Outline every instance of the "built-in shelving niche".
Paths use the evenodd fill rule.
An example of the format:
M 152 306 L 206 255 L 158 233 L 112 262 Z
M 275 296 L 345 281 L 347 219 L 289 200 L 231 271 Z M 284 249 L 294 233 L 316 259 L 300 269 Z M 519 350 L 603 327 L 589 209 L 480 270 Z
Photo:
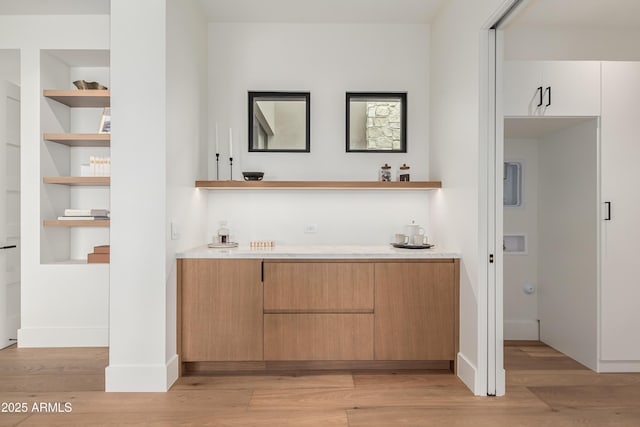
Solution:
M 82 176 L 81 165 L 89 163 L 89 156 L 110 157 L 110 135 L 98 133 L 104 107 L 110 106 L 110 90 L 78 90 L 73 84 L 74 80 L 97 81 L 109 87 L 109 52 L 105 50 L 41 50 L 41 137 L 40 164 L 41 186 L 41 250 L 40 259 L 42 264 L 68 264 L 86 263 L 87 254 L 93 251 L 94 246 L 109 244 L 109 221 L 58 221 L 58 217 L 63 215 L 66 208 L 110 208 L 110 178 Z

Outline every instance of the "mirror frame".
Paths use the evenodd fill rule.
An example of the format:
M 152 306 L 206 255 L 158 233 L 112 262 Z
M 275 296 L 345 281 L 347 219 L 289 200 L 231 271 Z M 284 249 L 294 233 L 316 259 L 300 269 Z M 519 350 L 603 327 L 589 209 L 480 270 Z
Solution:
M 346 152 L 365 153 L 407 153 L 407 92 L 346 92 Z M 401 130 L 400 149 L 394 150 L 384 150 L 380 149 L 372 150 L 351 149 L 350 144 L 350 112 L 351 100 L 365 100 L 369 98 L 376 99 L 399 99 L 401 104 Z
M 271 91 L 248 91 L 248 152 L 284 152 L 299 153 L 310 152 L 310 92 Z M 253 119 L 254 115 L 253 108 L 254 102 L 258 98 L 277 98 L 286 101 L 288 97 L 292 100 L 299 100 L 304 97 L 305 105 L 305 122 L 306 127 L 305 132 L 305 144 L 304 148 L 298 149 L 259 149 L 253 147 L 253 139 L 254 135 L 253 128 Z

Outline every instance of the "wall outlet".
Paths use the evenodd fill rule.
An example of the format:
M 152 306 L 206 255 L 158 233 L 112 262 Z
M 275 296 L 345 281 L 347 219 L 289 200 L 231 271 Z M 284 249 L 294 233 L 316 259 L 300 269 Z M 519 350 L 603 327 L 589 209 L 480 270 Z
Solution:
M 304 227 L 304 233 L 310 234 L 314 234 L 318 232 L 318 225 L 316 224 L 309 224 Z
M 178 225 L 174 222 L 171 222 L 171 240 L 179 240 L 180 238 L 180 234 Z

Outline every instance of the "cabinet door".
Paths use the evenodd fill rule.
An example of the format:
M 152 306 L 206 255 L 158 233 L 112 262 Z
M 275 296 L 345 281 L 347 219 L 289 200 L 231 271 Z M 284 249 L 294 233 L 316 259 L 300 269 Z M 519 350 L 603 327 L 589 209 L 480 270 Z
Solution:
M 544 61 L 542 69 L 542 77 L 545 89 L 544 98 L 544 105 L 540 113 L 545 116 L 600 116 L 600 62 L 592 61 Z
M 503 86 L 504 102 L 503 107 L 505 116 L 528 116 L 540 114 L 540 109 L 537 104 L 540 104 L 540 91 L 537 89 L 542 86 L 542 63 L 533 61 L 505 61 L 503 71 Z
M 636 264 L 640 250 L 640 227 L 637 222 L 640 217 L 640 198 L 638 194 L 637 184 L 640 180 L 640 169 L 637 164 L 640 157 L 640 144 L 638 140 L 640 133 L 640 63 L 604 62 L 602 68 L 601 169 L 602 202 L 611 202 L 611 219 L 602 221 L 601 249 L 602 269 L 601 294 L 601 358 L 605 360 L 640 361 L 640 341 L 638 337 L 637 328 L 640 323 L 640 311 L 637 306 L 640 299 L 640 281 Z M 604 217 L 608 214 L 605 208 Z
M 181 270 L 181 350 L 183 362 L 196 361 L 241 361 L 262 360 L 263 319 L 261 271 L 261 260 L 233 260 L 183 259 Z
M 376 360 L 455 360 L 456 322 L 455 324 L 456 309 L 455 264 L 451 262 L 439 262 L 435 263 L 379 263 L 375 265 L 375 336 L 374 347 Z

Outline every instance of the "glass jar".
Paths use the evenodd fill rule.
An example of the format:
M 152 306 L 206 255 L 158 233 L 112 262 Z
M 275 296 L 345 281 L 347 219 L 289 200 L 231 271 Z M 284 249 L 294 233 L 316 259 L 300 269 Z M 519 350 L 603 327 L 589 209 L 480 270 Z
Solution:
M 380 171 L 379 180 L 383 182 L 387 182 L 391 181 L 391 177 L 392 173 L 391 170 L 391 166 L 386 163 L 381 167 Z
M 402 181 L 406 182 L 410 181 L 410 167 L 405 164 L 403 164 L 403 165 L 399 167 L 397 174 L 397 180 L 402 182 Z
M 222 244 L 226 244 L 229 243 L 229 230 L 227 227 L 227 221 L 220 221 L 220 227 L 217 232 L 217 237 L 218 243 Z

